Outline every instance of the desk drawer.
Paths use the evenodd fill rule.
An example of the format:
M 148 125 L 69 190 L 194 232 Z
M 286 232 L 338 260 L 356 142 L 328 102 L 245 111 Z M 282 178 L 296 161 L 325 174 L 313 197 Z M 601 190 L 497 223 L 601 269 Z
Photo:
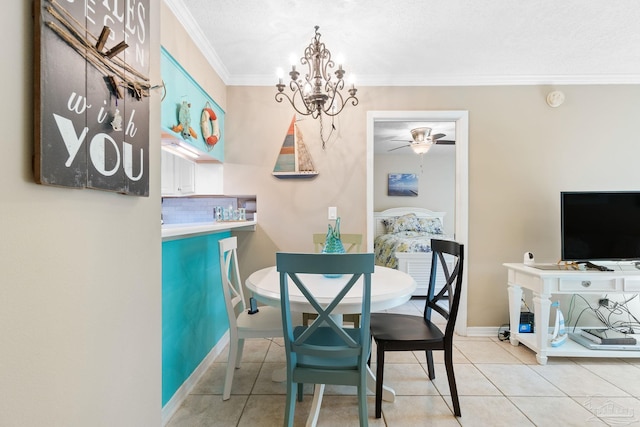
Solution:
M 586 279 L 560 279 L 559 284 L 559 291 L 566 291 L 581 292 L 590 291 L 596 291 L 611 292 L 617 290 L 616 283 L 616 279 Z

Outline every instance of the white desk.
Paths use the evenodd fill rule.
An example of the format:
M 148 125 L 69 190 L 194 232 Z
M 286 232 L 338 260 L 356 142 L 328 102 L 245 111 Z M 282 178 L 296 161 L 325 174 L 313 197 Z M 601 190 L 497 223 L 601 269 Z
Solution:
M 539 364 L 546 364 L 548 357 L 609 357 L 632 358 L 640 357 L 640 351 L 625 351 L 591 350 L 569 339 L 560 347 L 550 347 L 549 342 L 549 326 L 551 299 L 551 294 L 589 294 L 640 293 L 640 271 L 631 265 L 618 265 L 610 266 L 616 271 L 545 270 L 518 263 L 502 264 L 508 269 L 508 285 L 510 324 L 510 343 L 516 347 L 520 342 L 536 352 L 536 358 Z M 534 333 L 518 333 L 523 288 L 533 291 L 534 319 Z
M 408 274 L 397 270 L 379 266 L 375 266 L 374 272 L 371 276 L 371 312 L 395 307 L 404 303 L 409 300 L 417 285 L 415 280 Z M 268 267 L 253 273 L 246 279 L 246 286 L 253 294 L 256 300 L 271 306 L 280 307 L 280 276 L 275 267 Z M 305 284 L 314 295 L 319 303 L 328 305 L 343 286 L 347 278 L 329 278 L 319 275 L 303 275 L 301 277 L 309 276 Z M 339 314 L 360 313 L 362 300 L 362 277 L 346 295 L 333 312 Z M 290 283 L 289 288 L 289 298 L 292 311 L 301 312 L 315 311 L 300 291 L 294 284 Z M 318 417 L 324 386 L 317 385 L 314 395 L 314 399 L 307 425 L 315 425 Z M 388 401 L 394 401 L 395 393 L 391 388 L 383 387 L 383 400 Z M 375 376 L 368 368 L 368 386 L 370 390 L 375 390 Z

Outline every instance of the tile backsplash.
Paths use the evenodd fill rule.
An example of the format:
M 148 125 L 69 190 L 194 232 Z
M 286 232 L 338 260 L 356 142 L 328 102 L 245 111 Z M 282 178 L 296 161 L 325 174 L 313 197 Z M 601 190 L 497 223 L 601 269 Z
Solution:
M 252 210 L 247 209 L 247 219 L 253 219 L 256 203 L 255 197 L 215 196 L 217 197 L 166 197 L 162 199 L 162 219 L 165 224 L 176 224 L 206 222 L 211 222 L 214 220 L 213 211 L 216 206 L 221 206 L 224 208 L 231 206 L 235 209 L 239 207 L 253 207 Z

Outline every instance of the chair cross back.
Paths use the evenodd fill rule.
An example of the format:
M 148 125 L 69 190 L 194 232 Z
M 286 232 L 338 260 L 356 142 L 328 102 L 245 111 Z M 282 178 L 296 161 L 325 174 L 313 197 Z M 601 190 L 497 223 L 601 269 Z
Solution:
M 347 334 L 343 330 L 330 315 L 363 274 L 361 273 L 353 274 L 349 280 L 326 308 L 323 309 L 316 299 L 300 279 L 297 273 L 290 272 L 286 274 L 294 283 L 317 312 L 319 317 L 291 344 L 295 351 L 301 354 L 316 352 L 318 350 L 312 346 L 310 348 L 305 346 L 306 342 L 324 321 L 326 325 L 330 326 L 349 348 L 357 349 L 359 345 Z M 329 350 L 336 357 L 346 357 L 356 354 L 356 353 L 337 347 Z M 365 293 L 367 293 L 367 286 L 370 295 L 370 284 L 365 286 Z M 340 255 L 331 255 L 335 257 Z
M 432 240 L 433 252 L 430 280 L 435 282 L 436 278 L 436 270 L 440 268 L 445 278 L 445 282 L 441 289 L 435 295 L 435 284 L 429 286 L 429 291 L 425 307 L 424 316 L 426 320 L 430 321 L 432 310 L 434 310 L 447 320 L 451 318 L 456 318 L 459 305 L 457 302 L 460 298 L 460 292 L 457 292 L 458 278 L 461 274 L 462 262 L 456 263 L 453 270 L 449 272 L 449 267 L 444 254 L 452 255 L 459 258 L 461 255 L 459 244 L 453 242 L 438 240 Z M 446 329 L 455 327 L 455 323 L 448 321 Z M 446 308 L 439 303 L 444 300 L 447 302 Z
M 223 279 L 226 283 L 229 294 L 229 298 L 226 300 L 227 304 L 227 309 L 236 314 L 246 308 L 246 303 L 242 287 L 242 283 L 239 275 L 239 271 L 236 247 L 237 243 L 235 239 L 224 239 L 219 241 L 221 258 L 224 260 L 224 268 L 222 272 Z M 231 322 L 236 322 L 235 316 L 229 316 Z

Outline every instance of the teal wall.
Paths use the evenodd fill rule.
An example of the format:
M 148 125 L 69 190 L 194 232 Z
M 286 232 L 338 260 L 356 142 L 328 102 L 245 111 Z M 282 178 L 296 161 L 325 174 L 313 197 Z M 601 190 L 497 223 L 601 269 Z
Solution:
M 224 123 L 225 113 L 222 109 L 208 94 L 170 54 L 166 49 L 161 48 L 161 69 L 165 92 L 161 107 L 161 123 L 162 131 L 197 148 L 220 162 L 224 162 L 224 148 L 225 128 Z M 202 112 L 205 107 L 211 108 L 216 115 L 220 133 L 219 141 L 213 147 L 206 144 L 204 140 L 200 123 Z M 185 139 L 180 134 L 172 131 L 172 127 L 179 124 L 179 109 L 183 101 L 187 101 L 190 105 L 190 126 L 198 136 Z
M 177 390 L 193 372 L 229 328 L 223 296 L 219 263 L 219 252 L 218 241 L 231 235 L 229 231 L 163 242 L 162 247 L 162 407 L 168 402 Z

